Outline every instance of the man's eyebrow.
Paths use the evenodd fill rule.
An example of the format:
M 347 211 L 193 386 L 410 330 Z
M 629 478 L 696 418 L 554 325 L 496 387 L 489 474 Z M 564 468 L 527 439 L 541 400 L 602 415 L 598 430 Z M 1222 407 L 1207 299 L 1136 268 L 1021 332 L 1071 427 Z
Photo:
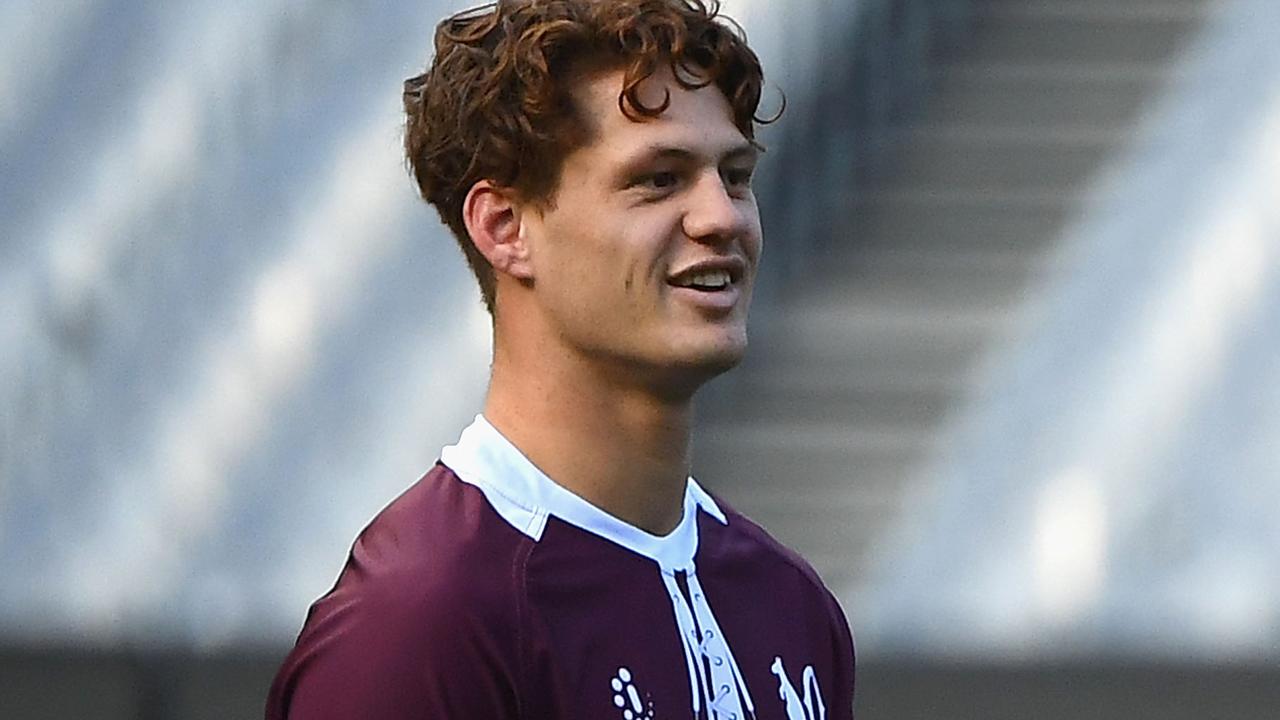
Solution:
M 722 159 L 728 161 L 748 160 L 753 162 L 757 161 L 760 155 L 760 150 L 758 146 L 752 143 L 743 143 L 734 147 L 724 154 Z
M 697 160 L 705 156 L 700 153 L 683 146 L 669 145 L 652 145 L 637 153 L 627 162 L 627 166 L 632 166 L 663 159 L 671 159 L 684 161 Z M 759 155 L 759 149 L 749 141 L 733 146 L 719 154 L 716 160 L 718 162 L 749 160 L 756 161 Z

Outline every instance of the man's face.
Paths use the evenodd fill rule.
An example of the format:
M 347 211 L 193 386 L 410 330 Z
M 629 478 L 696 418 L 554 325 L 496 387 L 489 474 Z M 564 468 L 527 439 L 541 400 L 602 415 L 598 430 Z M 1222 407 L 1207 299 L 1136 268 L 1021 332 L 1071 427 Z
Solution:
M 736 364 L 745 352 L 747 312 L 761 248 L 761 230 L 756 202 L 750 184 L 758 153 L 732 122 L 730 105 L 714 85 L 691 91 L 681 88 L 668 73 L 657 73 L 641 87 L 641 98 L 648 107 L 661 103 L 664 89 L 670 93 L 670 106 L 660 117 L 638 123 L 626 117 L 617 105 L 623 77 L 620 71 L 591 76 L 576 93 L 579 107 L 595 129 L 594 142 L 571 153 L 565 160 L 552 208 L 527 214 L 521 228 L 532 251 L 534 302 L 560 346 L 609 370 L 677 392 L 691 392 L 702 383 Z

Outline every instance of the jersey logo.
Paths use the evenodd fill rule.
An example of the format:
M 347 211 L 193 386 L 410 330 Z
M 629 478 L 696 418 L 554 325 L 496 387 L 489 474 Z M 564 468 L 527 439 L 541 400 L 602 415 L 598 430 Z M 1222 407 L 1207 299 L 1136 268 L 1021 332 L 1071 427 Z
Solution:
M 814 669 L 811 665 L 805 667 L 801 677 L 803 692 L 803 699 L 791 683 L 780 657 L 775 657 L 771 669 L 778 679 L 779 684 L 778 695 L 785 705 L 788 720 L 826 720 L 825 706 Z
M 825 705 L 813 665 L 806 665 L 801 675 L 801 690 L 797 689 L 792 683 L 786 671 L 781 657 L 775 657 L 770 669 L 779 681 L 778 696 L 785 706 L 787 720 L 826 720 Z M 642 698 L 629 668 L 620 667 L 610 680 L 614 704 L 621 712 L 622 720 L 654 720 L 654 703 L 647 694 Z M 720 698 L 712 701 L 708 709 L 715 718 L 736 716 L 720 705 L 727 698 L 729 687 L 724 687 Z
M 646 704 L 642 702 L 639 692 L 634 684 L 631 671 L 625 667 L 621 667 L 611 679 L 611 686 L 614 692 L 613 699 L 614 705 L 622 711 L 623 720 L 652 720 L 654 716 L 654 710 L 652 700 Z

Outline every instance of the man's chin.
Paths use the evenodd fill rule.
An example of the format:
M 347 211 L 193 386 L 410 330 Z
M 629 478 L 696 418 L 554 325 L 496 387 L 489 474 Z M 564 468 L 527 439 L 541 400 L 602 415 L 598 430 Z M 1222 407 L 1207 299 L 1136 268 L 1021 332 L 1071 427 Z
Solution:
M 747 345 L 745 328 L 738 331 L 719 334 L 683 335 L 676 341 L 648 344 L 648 352 L 613 356 L 613 360 L 621 361 L 623 376 L 673 400 L 688 399 L 703 385 L 737 366 L 745 356 Z
M 721 348 L 701 358 L 701 364 L 714 376 L 729 371 L 742 362 L 746 352 L 746 341 L 731 347 Z
M 744 359 L 747 346 L 745 336 L 703 346 L 681 348 L 682 352 L 677 353 L 671 364 L 672 370 L 693 385 L 693 389 L 734 368 Z

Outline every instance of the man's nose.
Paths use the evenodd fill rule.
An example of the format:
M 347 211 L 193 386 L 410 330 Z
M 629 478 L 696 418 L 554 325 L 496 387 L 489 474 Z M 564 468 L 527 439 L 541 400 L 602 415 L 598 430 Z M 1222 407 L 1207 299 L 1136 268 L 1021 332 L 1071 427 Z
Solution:
M 735 199 L 729 192 L 724 180 L 718 172 L 711 171 L 701 174 L 690 197 L 690 204 L 684 216 L 684 231 L 692 239 L 707 242 L 721 242 L 741 237 L 746 232 L 749 225 L 748 213 L 753 210 L 754 204 L 748 199 Z

